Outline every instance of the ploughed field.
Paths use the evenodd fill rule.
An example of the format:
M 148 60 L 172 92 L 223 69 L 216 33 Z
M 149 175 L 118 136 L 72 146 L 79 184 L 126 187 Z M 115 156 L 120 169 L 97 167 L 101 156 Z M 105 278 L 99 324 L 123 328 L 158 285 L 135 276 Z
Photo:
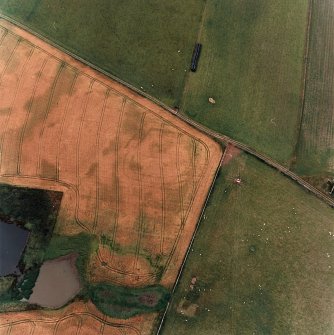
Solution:
M 153 103 L 75 60 L 32 35 L 1 19 L 0 28 L 0 182 L 61 191 L 63 196 L 54 232 L 58 235 L 73 236 L 82 232 L 95 236 L 98 244 L 89 261 L 86 278 L 92 283 L 105 282 L 132 287 L 159 284 L 171 289 L 174 283 L 215 175 L 222 153 L 220 146 L 212 140 Z M 2 314 L 0 324 L 0 334 L 13 334 L 12 328 L 33 326 L 33 319 L 14 314 L 14 318 Z M 59 326 L 57 319 L 54 326 L 53 321 L 45 321 L 49 326 L 43 335 Z M 35 318 L 49 320 L 43 313 L 33 312 Z M 151 327 L 156 316 L 151 314 L 145 319 Z M 73 318 L 83 326 L 82 316 Z M 84 319 L 90 318 L 84 313 Z

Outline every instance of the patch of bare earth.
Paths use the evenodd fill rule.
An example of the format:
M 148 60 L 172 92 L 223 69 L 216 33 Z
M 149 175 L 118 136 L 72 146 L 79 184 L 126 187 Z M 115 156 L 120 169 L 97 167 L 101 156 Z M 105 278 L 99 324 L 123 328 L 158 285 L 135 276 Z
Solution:
M 224 166 L 228 165 L 231 160 L 235 157 L 239 155 L 241 152 L 241 150 L 233 145 L 232 144 L 228 144 L 226 149 L 225 150 L 222 162 L 222 166 Z

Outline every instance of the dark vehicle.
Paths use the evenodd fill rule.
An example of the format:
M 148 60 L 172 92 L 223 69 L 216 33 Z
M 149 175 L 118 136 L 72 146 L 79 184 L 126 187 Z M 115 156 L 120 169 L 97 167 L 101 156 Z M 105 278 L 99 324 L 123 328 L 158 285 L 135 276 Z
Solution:
M 190 68 L 192 72 L 195 72 L 197 68 L 199 58 L 202 46 L 202 44 L 198 43 L 196 43 L 194 49 L 191 62 L 191 68 Z

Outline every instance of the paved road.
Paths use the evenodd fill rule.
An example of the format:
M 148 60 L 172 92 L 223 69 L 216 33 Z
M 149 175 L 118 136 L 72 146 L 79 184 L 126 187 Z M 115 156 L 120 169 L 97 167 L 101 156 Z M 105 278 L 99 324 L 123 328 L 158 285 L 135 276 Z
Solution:
M 139 94 L 147 98 L 192 126 L 226 145 L 231 144 L 240 149 L 254 156 L 268 165 L 276 169 L 286 176 L 297 182 L 301 186 L 315 195 L 324 201 L 330 206 L 334 208 L 334 199 L 328 195 L 323 193 L 284 166 L 280 164 L 268 156 L 258 152 L 254 149 L 245 144 L 235 140 L 227 136 L 214 131 L 194 121 L 183 114 L 177 112 L 159 100 L 142 91 L 128 83 L 113 75 L 84 59 L 69 51 L 64 48 L 16 21 L 8 17 L 0 12 L 0 18 L 7 20 L 28 31 L 48 43 L 63 51 L 65 53 L 69 55 L 94 69 L 102 73 L 108 77 L 124 85 Z

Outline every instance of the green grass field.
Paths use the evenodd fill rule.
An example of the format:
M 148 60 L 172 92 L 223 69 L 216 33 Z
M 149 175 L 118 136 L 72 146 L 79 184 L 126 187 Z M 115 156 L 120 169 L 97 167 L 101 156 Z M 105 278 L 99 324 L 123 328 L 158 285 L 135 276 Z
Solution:
M 334 300 L 333 264 L 334 250 L 334 212 L 322 202 L 287 178 L 251 157 L 243 154 L 235 159 L 222 169 L 204 216 L 176 291 L 162 331 L 163 335 L 174 335 L 177 328 L 177 335 L 184 335 L 281 334 L 317 334 L 326 335 L 333 334 L 332 311 Z M 190 317 L 178 313 L 177 308 L 184 297 L 187 306 L 198 305 L 196 316 Z M 233 185 L 233 180 L 239 173 L 243 181 L 242 186 Z M 197 280 L 194 290 L 190 289 L 191 280 L 195 275 Z
M 296 165 L 294 167 L 299 174 L 306 175 L 330 175 L 334 176 L 334 88 L 333 90 L 334 78 L 334 11 L 333 2 L 329 0 L 322 1 L 313 1 L 312 12 L 312 19 L 309 52 L 309 57 L 305 97 L 305 104 L 301 132 L 298 145 Z
M 189 73 L 182 103 L 183 109 L 189 116 L 211 128 L 246 143 L 284 163 L 288 163 L 294 151 L 300 119 L 300 98 L 304 47 L 307 18 L 308 0 L 258 0 L 254 1 L 242 0 L 209 0 L 204 15 L 204 22 L 200 38 L 203 47 L 198 70 L 195 74 Z M 211 96 L 217 101 L 214 106 L 207 101 Z
M 189 67 L 193 45 L 196 40 L 200 21 L 204 5 L 204 0 L 168 0 L 129 0 L 125 2 L 113 0 L 73 1 L 57 0 L 0 0 L 0 11 L 29 27 L 107 71 L 159 98 L 172 106 L 179 104 L 183 88 L 186 71 Z

